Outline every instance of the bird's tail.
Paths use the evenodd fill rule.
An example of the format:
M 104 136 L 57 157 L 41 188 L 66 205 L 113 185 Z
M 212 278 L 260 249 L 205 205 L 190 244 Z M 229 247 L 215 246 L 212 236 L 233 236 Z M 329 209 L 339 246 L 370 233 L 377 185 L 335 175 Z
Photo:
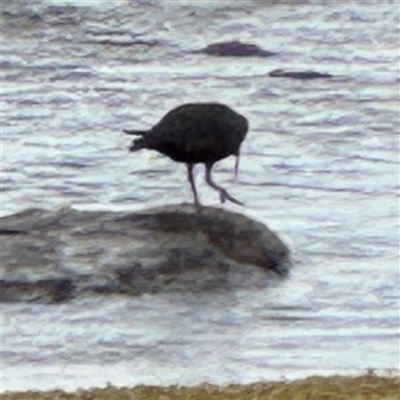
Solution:
M 125 129 L 122 131 L 126 134 L 131 135 L 143 136 L 149 131 L 139 130 L 129 130 Z

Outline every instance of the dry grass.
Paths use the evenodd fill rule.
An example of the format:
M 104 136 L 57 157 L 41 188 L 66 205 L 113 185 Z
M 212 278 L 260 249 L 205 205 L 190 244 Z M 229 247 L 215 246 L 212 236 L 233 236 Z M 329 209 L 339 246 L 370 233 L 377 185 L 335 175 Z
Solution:
M 14 393 L 6 392 L 1 395 L 1 400 L 73 400 L 77 399 L 88 400 L 182 400 L 260 400 L 264 399 L 273 400 L 386 400 L 400 400 L 400 378 L 379 377 L 370 373 L 359 377 L 345 377 L 341 376 L 323 377 L 312 377 L 302 380 L 286 382 L 257 383 L 249 385 L 230 385 L 226 387 L 221 387 L 205 384 L 194 387 L 179 387 L 175 386 L 165 387 L 139 386 L 132 388 L 120 388 L 109 386 L 103 389 L 79 390 L 74 393 L 67 393 L 60 390 L 45 392 L 36 392 Z

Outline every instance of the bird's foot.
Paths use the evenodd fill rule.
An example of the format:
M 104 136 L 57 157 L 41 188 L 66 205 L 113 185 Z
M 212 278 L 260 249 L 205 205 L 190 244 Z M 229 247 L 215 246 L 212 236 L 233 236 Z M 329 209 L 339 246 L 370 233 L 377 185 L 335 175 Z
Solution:
M 238 205 L 244 206 L 244 204 L 236 199 L 230 195 L 229 194 L 226 190 L 221 190 L 220 193 L 220 197 L 221 203 L 225 203 L 226 199 L 227 200 Z
M 198 211 L 202 209 L 202 205 L 199 200 L 197 196 L 197 193 L 194 197 L 194 205 L 195 207 Z

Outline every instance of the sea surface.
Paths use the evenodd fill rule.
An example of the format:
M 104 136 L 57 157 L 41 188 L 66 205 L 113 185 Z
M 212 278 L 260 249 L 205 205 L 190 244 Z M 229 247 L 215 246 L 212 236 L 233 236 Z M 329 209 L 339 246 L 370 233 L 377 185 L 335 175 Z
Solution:
M 269 288 L 243 288 L 222 293 L 145 295 L 141 297 L 107 296 L 89 297 L 62 304 L 1 304 L 1 390 L 49 389 L 58 387 L 70 390 L 80 387 L 147 384 L 247 383 L 261 380 L 292 379 L 313 374 L 360 374 L 371 368 L 382 374 L 398 373 L 399 363 L 399 65 L 400 3 L 396 1 L 184 1 L 160 0 L 68 1 L 64 0 L 20 1 L 2 0 L 1 7 L 1 214 L 6 215 L 32 207 L 58 208 L 68 205 L 83 209 L 135 209 L 193 201 L 184 166 L 152 152 L 127 153 L 131 138 L 120 133 L 123 128 L 148 129 L 170 109 L 185 102 L 216 101 L 228 104 L 250 120 L 250 131 L 243 145 L 239 181 L 233 182 L 233 158 L 216 164 L 214 178 L 246 206 L 223 205 L 263 221 L 290 245 L 295 265 L 289 279 Z M 237 39 L 279 54 L 274 57 L 214 57 L 195 52 L 209 44 Z M 333 79 L 301 80 L 269 77 L 267 73 L 276 68 L 310 69 L 334 75 Z M 204 184 L 203 167 L 198 165 L 196 181 L 203 204 L 218 205 L 218 195 Z

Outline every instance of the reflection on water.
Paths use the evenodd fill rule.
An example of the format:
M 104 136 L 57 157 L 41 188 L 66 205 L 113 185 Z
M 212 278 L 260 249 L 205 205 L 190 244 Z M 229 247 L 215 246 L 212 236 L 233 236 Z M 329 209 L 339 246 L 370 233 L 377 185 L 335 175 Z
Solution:
M 121 133 L 123 127 L 148 128 L 170 109 L 184 102 L 217 100 L 228 104 L 250 119 L 251 130 L 244 145 L 239 182 L 232 183 L 233 158 L 217 164 L 215 179 L 246 204 L 246 209 L 231 207 L 264 221 L 290 243 L 297 264 L 290 279 L 267 291 L 253 288 L 227 293 L 145 296 L 138 298 L 90 298 L 59 306 L 3 304 L 3 389 L 21 389 L 21 375 L 27 388 L 97 386 L 109 381 L 115 384 L 155 383 L 240 382 L 320 374 L 359 372 L 369 367 L 380 369 L 398 368 L 398 238 L 399 185 L 398 36 L 399 16 L 396 3 L 274 4 L 258 2 L 103 2 L 46 1 L 4 4 L 2 22 L 2 215 L 35 206 L 54 207 L 66 204 L 87 208 L 133 208 L 192 200 L 184 166 L 149 151 L 128 155 L 129 138 Z M 224 40 L 243 40 L 280 54 L 267 59 L 247 58 L 218 58 L 191 53 L 208 44 Z M 334 79 L 309 81 L 267 77 L 270 70 L 289 67 L 316 70 L 334 75 Z M 203 203 L 217 204 L 216 194 L 204 184 L 203 167 L 198 166 L 197 178 Z

